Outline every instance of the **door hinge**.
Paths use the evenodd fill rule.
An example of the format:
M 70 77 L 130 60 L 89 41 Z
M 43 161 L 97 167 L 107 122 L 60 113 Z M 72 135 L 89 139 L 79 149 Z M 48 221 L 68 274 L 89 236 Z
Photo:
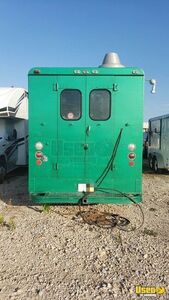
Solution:
M 113 91 L 118 91 L 118 84 L 114 83 L 113 86 Z
M 53 91 L 58 91 L 59 87 L 58 88 L 58 83 L 54 83 L 56 84 L 53 84 Z
M 53 163 L 52 166 L 53 170 L 56 170 L 57 172 L 58 168 L 58 163 Z

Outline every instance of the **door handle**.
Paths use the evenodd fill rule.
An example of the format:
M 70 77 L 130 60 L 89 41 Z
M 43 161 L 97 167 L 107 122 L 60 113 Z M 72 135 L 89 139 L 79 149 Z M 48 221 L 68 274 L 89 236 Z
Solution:
M 91 126 L 89 124 L 86 129 L 86 134 L 89 136 L 91 130 Z

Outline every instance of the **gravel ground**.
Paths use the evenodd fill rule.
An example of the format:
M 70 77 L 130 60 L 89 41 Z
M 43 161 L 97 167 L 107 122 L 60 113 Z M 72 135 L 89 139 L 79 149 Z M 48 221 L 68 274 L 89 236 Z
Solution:
M 49 210 L 41 206 L 35 206 L 31 204 L 27 191 L 27 177 L 26 170 L 20 170 L 10 175 L 0 189 L 0 264 L 1 268 L 0 277 L 0 300 L 15 299 L 47 299 L 57 300 L 68 299 L 87 300 L 116 299 L 120 300 L 137 299 L 169 299 L 168 293 L 169 289 L 169 249 L 168 245 L 169 239 L 169 224 L 168 220 L 169 206 L 169 174 L 156 175 L 147 171 L 143 175 L 144 200 L 141 205 L 145 218 L 144 225 L 138 230 L 131 232 L 127 232 L 114 228 L 104 228 L 86 224 L 78 214 L 79 206 L 58 205 L 49 207 Z M 82 209 L 88 211 L 96 210 L 118 214 L 129 219 L 133 226 L 139 227 L 142 217 L 140 211 L 137 206 L 132 204 L 127 206 L 107 205 L 86 206 Z M 163 295 L 150 297 L 136 295 L 135 290 L 136 285 L 165 287 L 166 291 Z

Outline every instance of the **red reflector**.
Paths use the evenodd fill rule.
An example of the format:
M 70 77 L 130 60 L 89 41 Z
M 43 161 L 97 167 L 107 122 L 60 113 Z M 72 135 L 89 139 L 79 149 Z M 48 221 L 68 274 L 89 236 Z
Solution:
M 129 164 L 131 167 L 135 165 L 134 161 L 129 161 Z
M 43 162 L 39 159 L 37 160 L 36 161 L 36 165 L 40 166 L 42 163 Z
M 36 158 L 42 158 L 43 155 L 42 152 L 36 152 L 35 155 Z
M 130 158 L 128 159 L 135 159 L 135 153 L 129 153 L 128 157 Z

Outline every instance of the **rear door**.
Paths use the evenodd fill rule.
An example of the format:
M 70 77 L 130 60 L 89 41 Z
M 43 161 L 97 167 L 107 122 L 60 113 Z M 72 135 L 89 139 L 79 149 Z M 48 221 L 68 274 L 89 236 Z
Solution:
M 83 76 L 58 76 L 58 102 L 58 159 L 58 179 L 62 185 L 59 188 L 60 191 L 68 191 L 73 192 L 77 191 L 77 184 L 80 182 L 84 182 L 85 170 L 85 130 L 85 110 L 86 112 L 85 103 L 85 86 L 86 78 Z
M 85 172 L 86 182 L 91 183 L 95 183 L 97 180 L 97 184 L 103 180 L 104 182 L 104 186 L 108 184 L 112 184 L 112 172 L 108 172 L 108 164 L 112 155 L 115 139 L 114 129 L 115 127 L 113 116 L 114 111 L 113 102 L 113 94 L 114 76 L 104 76 L 90 77 L 90 75 L 87 79 L 86 108 L 86 117 L 85 140 L 86 147 L 85 156 Z
M 111 158 L 117 137 L 115 133 L 115 127 L 113 115 L 114 111 L 113 102 L 115 95 L 113 92 L 115 77 L 111 76 L 76 76 L 58 76 L 57 80 L 58 84 L 57 100 L 58 104 L 58 127 L 58 157 L 57 188 L 59 191 L 70 192 L 74 192 L 78 190 L 78 183 L 95 184 L 98 178 L 98 183 L 101 181 L 106 173 L 104 180 L 104 186 L 112 186 L 113 178 L 111 170 L 107 172 L 109 162 Z

